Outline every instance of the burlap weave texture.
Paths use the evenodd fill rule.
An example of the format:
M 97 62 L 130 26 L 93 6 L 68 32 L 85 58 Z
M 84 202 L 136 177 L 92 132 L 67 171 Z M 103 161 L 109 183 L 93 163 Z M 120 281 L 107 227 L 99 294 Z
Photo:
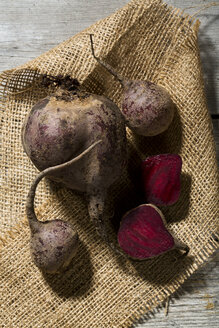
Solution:
M 162 302 L 180 286 L 216 249 L 217 244 L 213 237 L 217 235 L 218 203 L 218 176 L 214 143 L 211 123 L 206 104 L 199 54 L 197 37 L 199 22 L 158 0 L 133 0 L 125 7 L 32 61 L 18 68 L 0 74 L 1 138 L 1 190 L 0 207 L 1 211 L 0 234 L 1 255 L 0 262 L 0 321 L 1 327 L 42 327 L 109 328 L 128 327 L 143 314 Z M 47 92 L 35 82 L 40 73 L 56 74 L 70 74 L 75 77 L 90 91 L 108 96 L 119 105 L 122 90 L 114 78 L 96 63 L 91 54 L 88 32 L 94 34 L 96 54 L 112 65 L 120 74 L 133 79 L 148 79 L 165 87 L 171 95 L 177 110 L 174 120 L 169 129 L 161 135 L 153 138 L 138 137 L 127 131 L 129 142 L 129 170 L 111 189 L 112 200 L 115 204 L 117 219 L 128 208 L 140 202 L 135 183 L 139 161 L 152 154 L 167 153 L 179 153 L 183 158 L 182 191 L 179 201 L 175 205 L 162 209 L 170 227 L 179 239 L 186 243 L 191 249 L 189 257 L 175 264 L 170 253 L 146 262 L 138 263 L 127 261 L 115 254 L 101 241 L 88 217 L 85 201 L 83 197 L 46 180 L 40 183 L 37 192 L 36 207 L 40 219 L 48 219 L 59 218 L 73 223 L 80 236 L 80 246 L 75 260 L 70 268 L 62 275 L 52 276 L 43 274 L 32 264 L 29 253 L 29 230 L 25 216 L 25 201 L 30 184 L 37 172 L 24 153 L 21 142 L 21 128 L 25 117 L 35 102 L 45 96 Z M 116 238 L 112 231 L 111 238 Z M 28 91 L 20 93 L 24 88 Z

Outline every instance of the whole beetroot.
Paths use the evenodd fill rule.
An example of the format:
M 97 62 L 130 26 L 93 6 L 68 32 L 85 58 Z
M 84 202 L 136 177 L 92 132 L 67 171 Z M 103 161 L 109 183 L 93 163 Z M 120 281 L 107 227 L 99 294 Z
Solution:
M 71 189 L 86 193 L 88 200 L 88 209 L 90 217 L 95 221 L 96 228 L 105 240 L 108 239 L 104 228 L 105 212 L 105 202 L 107 195 L 107 190 L 112 183 L 121 176 L 126 164 L 126 141 L 125 122 L 117 106 L 108 98 L 86 92 L 78 88 L 71 88 L 71 80 L 68 80 L 68 84 L 61 85 L 55 93 L 45 98 L 39 102 L 33 107 L 24 124 L 22 132 L 22 140 L 24 149 L 27 154 L 35 166 L 41 171 L 46 168 L 64 163 L 75 157 L 86 149 L 97 140 L 101 139 L 101 143 L 98 144 L 93 151 L 88 153 L 70 166 L 49 174 L 50 179 L 60 182 Z
M 125 254 L 134 259 L 140 260 L 144 260 L 158 256 L 174 249 L 178 249 L 184 252 L 182 256 L 188 255 L 189 247 L 186 245 L 178 241 L 167 229 L 164 217 L 161 211 L 153 204 L 143 204 L 129 211 L 123 216 L 118 233 L 118 243 Z
M 55 219 L 51 221 L 44 221 L 42 222 L 37 219 L 34 208 L 34 199 L 37 186 L 43 177 L 58 171 L 62 169 L 66 169 L 74 163 L 79 160 L 94 148 L 101 141 L 97 141 L 78 156 L 63 164 L 48 168 L 41 172 L 34 180 L 29 191 L 26 204 L 26 212 L 31 232 L 30 245 L 31 253 L 33 260 L 38 267 L 45 272 L 50 273 L 54 273 L 58 272 L 69 265 L 69 264 L 76 253 L 78 246 L 78 235 L 74 228 L 70 223 Z
M 31 255 L 34 262 L 42 271 L 49 273 L 57 273 L 68 266 L 75 255 L 77 251 L 78 245 L 78 235 L 71 224 L 60 220 L 51 220 L 53 221 L 41 222 L 36 228 L 32 230 L 30 244 Z
M 145 136 L 154 136 L 164 132 L 168 128 L 172 121 L 174 116 L 174 105 L 168 92 L 162 87 L 150 81 L 136 80 L 129 80 L 123 77 L 116 72 L 115 72 L 113 68 L 95 55 L 93 44 L 92 34 L 90 34 L 91 47 L 93 56 L 98 62 L 100 64 L 104 67 L 119 81 L 123 88 L 123 91 L 121 105 L 121 112 L 125 119 L 127 126 L 137 134 Z
M 126 119 L 127 124 L 133 131 L 139 135 L 148 136 L 155 136 L 165 131 L 169 126 L 172 121 L 174 114 L 174 106 L 169 94 L 164 88 L 152 82 L 148 81 L 134 80 L 129 81 L 124 79 L 123 83 L 123 87 L 122 106 L 121 111 Z

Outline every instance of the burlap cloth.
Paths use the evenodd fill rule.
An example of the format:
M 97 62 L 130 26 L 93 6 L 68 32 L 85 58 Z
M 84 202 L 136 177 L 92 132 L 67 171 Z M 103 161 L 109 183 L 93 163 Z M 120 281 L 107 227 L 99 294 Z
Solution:
M 123 8 L 32 61 L 16 69 L 4 72 L 0 75 L 1 111 L 1 216 L 0 313 L 1 327 L 38 327 L 64 327 L 87 328 L 128 327 L 144 314 L 162 302 L 178 288 L 213 252 L 218 247 L 215 240 L 218 209 L 218 176 L 211 122 L 206 105 L 197 38 L 199 22 L 192 19 L 187 15 L 159 1 L 149 0 L 133 0 Z M 173 263 L 173 252 L 142 263 L 131 262 L 115 254 L 101 241 L 89 219 L 84 198 L 45 179 L 38 187 L 36 203 L 40 219 L 60 218 L 72 222 L 80 235 L 80 246 L 75 260 L 70 268 L 62 275 L 43 275 L 31 262 L 29 251 L 29 230 L 25 214 L 25 202 L 28 189 L 37 172 L 24 153 L 21 143 L 21 127 L 25 116 L 30 110 L 32 105 L 48 92 L 37 84 L 32 88 L 39 73 L 62 74 L 70 74 L 78 79 L 87 89 L 100 94 L 105 94 L 119 104 L 122 90 L 117 82 L 92 58 L 88 33 L 94 33 L 96 54 L 114 66 L 117 71 L 131 79 L 149 79 L 165 87 L 170 93 L 177 108 L 177 113 L 168 131 L 157 137 L 143 138 L 133 136 L 128 130 L 129 146 L 129 170 L 110 190 L 115 209 L 114 226 L 118 227 L 119 218 L 124 211 L 142 202 L 138 186 L 139 161 L 149 155 L 168 152 L 179 153 L 183 158 L 182 192 L 179 201 L 174 205 L 163 209 L 170 228 L 174 231 L 178 238 L 187 244 L 191 250 L 189 256 L 184 260 Z M 17 93 L 29 87 L 29 91 Z M 114 229 L 110 236 L 115 239 Z

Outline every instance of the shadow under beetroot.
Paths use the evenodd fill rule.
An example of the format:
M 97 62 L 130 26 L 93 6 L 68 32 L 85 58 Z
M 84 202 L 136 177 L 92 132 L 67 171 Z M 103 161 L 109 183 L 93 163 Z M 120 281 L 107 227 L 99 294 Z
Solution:
M 150 156 L 167 153 L 176 153 L 176 154 L 180 153 L 182 145 L 182 125 L 179 112 L 175 105 L 175 111 L 173 120 L 167 130 L 159 134 L 159 135 L 147 137 L 141 136 L 134 134 L 134 141 L 138 150 L 145 154 L 145 158 Z
M 143 188 L 141 179 L 140 160 L 137 162 L 135 168 L 132 167 L 130 173 L 128 168 L 128 171 L 127 169 L 129 180 L 129 181 L 128 185 L 121 189 L 118 197 L 114 198 L 113 203 L 114 211 L 114 215 L 111 219 L 111 224 L 113 227 L 114 232 L 117 233 L 118 230 L 120 225 L 121 220 L 125 213 L 134 208 L 144 203 L 145 203 L 144 198 Z
M 84 243 L 79 239 L 79 247 L 77 252 L 75 256 L 68 267 L 68 268 L 57 274 L 52 274 L 42 273 L 43 277 L 48 284 L 57 295 L 62 298 L 73 298 L 80 297 L 87 294 L 92 286 L 93 269 L 89 253 Z
M 130 184 L 120 192 L 120 194 L 118 198 L 114 200 L 114 205 L 115 213 L 111 221 L 115 234 L 118 231 L 122 217 L 130 210 L 140 205 L 148 203 L 145 197 L 143 187 L 143 183 L 141 173 L 141 159 L 136 156 L 136 163 L 135 167 L 128 168 L 128 173 L 130 180 Z M 158 206 L 164 215 L 166 222 L 179 222 L 187 217 L 189 211 L 191 194 L 191 176 L 188 174 L 183 172 L 180 179 L 181 181 L 181 187 L 180 196 L 178 200 L 175 204 L 166 206 Z
M 131 275 L 136 274 L 144 280 L 149 282 L 154 285 L 167 287 L 177 281 L 178 277 L 187 271 L 194 261 L 193 257 L 189 255 L 182 257 L 182 252 L 177 250 L 172 250 L 168 252 L 160 255 L 154 258 L 142 261 L 132 260 L 121 256 L 117 258 L 118 263 L 126 274 L 127 276 L 127 273 Z M 127 267 L 127 259 L 130 261 L 128 270 Z

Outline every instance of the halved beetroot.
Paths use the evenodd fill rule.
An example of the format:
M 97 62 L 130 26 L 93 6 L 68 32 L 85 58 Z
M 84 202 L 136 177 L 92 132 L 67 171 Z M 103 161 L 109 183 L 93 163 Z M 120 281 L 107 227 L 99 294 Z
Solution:
M 175 203 L 179 198 L 180 192 L 180 180 L 182 164 L 182 158 L 177 154 L 161 154 L 159 155 L 149 157 L 142 162 L 142 170 L 143 184 L 145 195 L 145 199 L 147 203 L 152 203 L 156 205 L 171 205 Z
M 187 246 L 176 241 L 174 237 L 170 234 L 165 225 L 165 220 L 163 215 L 161 211 L 155 206 L 151 204 L 143 204 L 131 210 L 124 215 L 122 219 L 120 227 L 118 233 L 118 242 L 122 250 L 129 256 L 134 259 L 144 260 L 150 258 L 157 256 L 166 252 L 177 248 L 182 250 L 187 254 L 189 250 Z

